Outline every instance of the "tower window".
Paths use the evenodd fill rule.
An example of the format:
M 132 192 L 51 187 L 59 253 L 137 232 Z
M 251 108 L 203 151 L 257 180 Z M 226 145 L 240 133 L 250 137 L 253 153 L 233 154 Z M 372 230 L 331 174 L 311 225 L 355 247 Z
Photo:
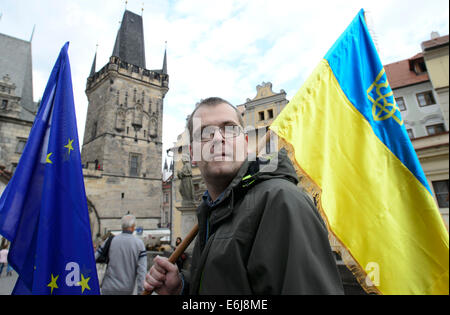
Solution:
M 17 153 L 21 154 L 23 151 L 27 140 L 25 139 L 19 139 L 16 147 L 16 153 Z
M 274 110 L 270 109 L 268 111 L 268 119 L 272 119 L 273 117 L 273 111 Z
M 140 154 L 132 153 L 130 155 L 130 173 L 129 171 L 130 176 L 138 176 L 139 174 L 140 164 L 141 156 Z
M 93 124 L 93 126 L 91 132 L 91 138 L 94 139 L 96 137 L 97 133 L 97 122 L 96 120 Z

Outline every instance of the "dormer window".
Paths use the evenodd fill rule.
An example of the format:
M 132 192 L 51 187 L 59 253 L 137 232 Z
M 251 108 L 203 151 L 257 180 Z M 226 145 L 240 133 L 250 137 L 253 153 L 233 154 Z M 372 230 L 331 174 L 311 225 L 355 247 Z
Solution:
M 427 70 L 425 63 L 423 59 L 418 59 L 414 64 L 414 69 L 416 74 L 420 74 L 428 71 Z
M 424 57 L 420 54 L 414 57 L 417 57 L 409 60 L 409 66 L 411 72 L 412 70 L 415 74 L 419 75 L 427 72 L 427 70 L 424 58 L 422 58 Z

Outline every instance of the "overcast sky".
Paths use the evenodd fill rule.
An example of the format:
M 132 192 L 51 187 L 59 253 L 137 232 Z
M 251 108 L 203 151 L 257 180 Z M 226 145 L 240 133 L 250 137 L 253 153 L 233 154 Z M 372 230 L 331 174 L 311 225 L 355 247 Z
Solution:
M 314 68 L 362 7 L 369 13 L 370 27 L 374 32 L 382 63 L 387 64 L 412 57 L 421 51 L 421 42 L 429 39 L 432 30 L 447 36 L 449 28 L 449 5 L 447 0 L 318 0 L 312 1 L 284 0 L 128 0 L 127 9 L 138 14 L 143 14 L 146 60 L 147 69 L 161 69 L 166 41 L 168 57 L 169 91 L 165 97 L 163 131 L 164 151 L 173 145 L 177 137 L 184 129 L 185 119 L 200 99 L 212 96 L 221 96 L 237 106 L 256 96 L 256 86 L 264 82 L 271 82 L 276 93 L 283 89 L 290 100 Z M 84 92 L 97 45 L 97 71 L 107 63 L 112 53 L 116 36 L 125 7 L 125 0 L 0 0 L 0 33 L 30 41 L 34 24 L 35 29 L 32 41 L 34 101 L 41 98 L 47 81 L 60 49 L 66 41 L 70 42 L 69 52 L 80 141 L 82 145 L 87 107 L 87 98 Z

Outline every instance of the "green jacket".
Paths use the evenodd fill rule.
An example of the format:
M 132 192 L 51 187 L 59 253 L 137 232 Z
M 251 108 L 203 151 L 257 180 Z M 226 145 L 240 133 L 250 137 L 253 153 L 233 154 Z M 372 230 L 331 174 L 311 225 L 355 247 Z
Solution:
M 190 282 L 186 281 L 185 286 L 191 294 L 231 294 L 343 294 L 343 287 L 329 243 L 325 224 L 308 196 L 297 187 L 298 178 L 284 148 L 278 155 L 278 166 L 275 171 L 268 172 L 264 170 L 271 166 L 270 161 L 245 161 L 234 179 L 226 189 L 220 202 L 211 208 L 204 201 L 197 210 L 199 232 L 192 255 L 192 265 L 190 275 Z

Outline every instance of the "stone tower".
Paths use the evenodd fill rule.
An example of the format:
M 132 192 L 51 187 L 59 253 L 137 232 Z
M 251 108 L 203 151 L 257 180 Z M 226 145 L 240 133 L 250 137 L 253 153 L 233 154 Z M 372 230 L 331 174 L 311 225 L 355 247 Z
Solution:
M 142 17 L 129 11 L 125 11 L 116 39 L 112 55 L 106 65 L 96 73 L 96 56 L 87 80 L 86 93 L 89 102 L 81 157 L 84 168 L 85 183 L 89 206 L 92 211 L 91 221 L 93 234 L 99 233 L 103 234 L 110 230 L 120 230 L 120 218 L 129 212 L 138 218 L 138 227 L 153 229 L 160 223 L 162 199 L 162 190 L 161 186 L 163 101 L 168 89 L 168 79 L 166 54 L 164 55 L 163 66 L 161 70 L 146 70 Z

